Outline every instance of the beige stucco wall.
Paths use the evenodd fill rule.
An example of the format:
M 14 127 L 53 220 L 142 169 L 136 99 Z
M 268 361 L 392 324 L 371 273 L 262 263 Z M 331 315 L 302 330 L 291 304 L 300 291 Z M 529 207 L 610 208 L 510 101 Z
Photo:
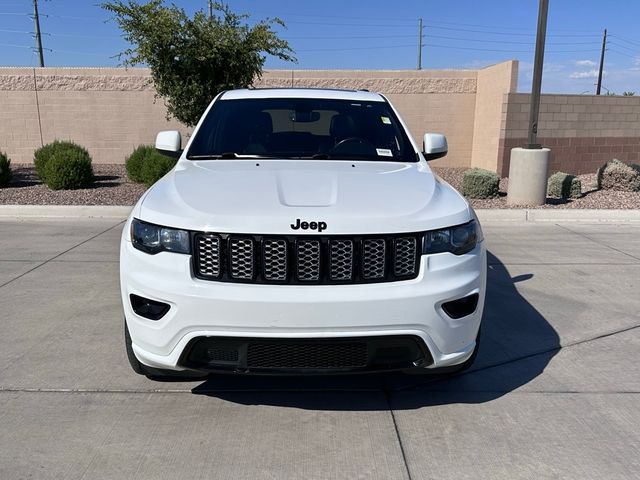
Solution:
M 56 139 L 71 140 L 87 147 L 95 163 L 122 163 L 134 147 L 142 143 L 153 143 L 156 133 L 161 130 L 180 129 L 185 134 L 189 131 L 177 122 L 165 120 L 166 110 L 161 99 L 155 99 L 155 92 L 146 69 L 94 68 L 0 68 L 0 150 L 6 151 L 14 163 L 27 163 L 32 161 L 34 149 Z
M 33 151 L 42 144 L 58 139 L 72 140 L 87 147 L 96 163 L 121 163 L 136 145 L 153 142 L 157 131 L 165 129 L 180 129 L 185 136 L 190 130 L 175 121 L 166 121 L 166 110 L 161 99 L 155 99 L 155 92 L 147 69 L 92 68 L 0 68 L 0 150 L 6 151 L 15 163 L 32 162 Z M 367 89 L 385 94 L 399 110 L 417 142 L 421 144 L 422 135 L 427 131 L 444 133 L 448 137 L 450 149 L 449 156 L 437 161 L 433 165 L 469 167 L 474 159 L 480 159 L 489 169 L 498 156 L 498 148 L 489 141 L 477 143 L 477 130 L 487 137 L 494 132 L 495 124 L 499 126 L 502 106 L 496 111 L 493 98 L 500 98 L 514 87 L 513 78 L 517 69 L 515 61 L 482 70 L 408 70 L 404 71 L 336 70 L 284 70 L 266 71 L 256 87 L 289 86 Z M 478 130 L 476 115 L 492 127 Z M 478 99 L 479 90 L 488 100 Z
M 580 95 L 554 95 L 546 94 L 541 96 L 538 137 L 541 144 L 551 148 L 552 154 L 550 172 L 563 171 L 576 174 L 595 172 L 600 165 L 613 158 L 636 163 L 640 163 L 640 97 Z M 528 127 L 530 94 L 511 93 L 505 96 L 503 107 L 503 120 L 501 128 L 498 170 L 504 175 L 508 175 L 509 157 L 511 148 L 522 145 L 526 142 Z
M 499 157 L 499 143 L 502 124 L 504 97 L 508 92 L 515 92 L 517 85 L 518 63 L 514 61 L 495 65 L 478 71 L 477 88 L 474 116 L 473 142 L 471 155 L 473 167 L 474 166 L 496 171 Z

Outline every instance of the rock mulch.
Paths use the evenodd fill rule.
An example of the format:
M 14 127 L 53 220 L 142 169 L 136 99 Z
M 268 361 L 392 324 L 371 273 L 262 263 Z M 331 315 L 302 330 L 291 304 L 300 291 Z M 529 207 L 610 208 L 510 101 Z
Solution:
M 13 180 L 8 187 L 0 188 L 0 204 L 51 205 L 133 205 L 146 190 L 145 186 L 131 182 L 127 179 L 124 165 L 93 165 L 97 181 L 91 188 L 65 191 L 53 191 L 39 181 L 32 166 L 28 164 L 13 165 Z M 577 199 L 566 200 L 548 199 L 546 205 L 537 208 L 619 209 L 640 209 L 640 193 L 622 192 L 596 189 L 596 178 L 595 174 L 580 175 L 583 196 Z M 498 198 L 483 200 L 471 199 L 474 208 L 511 208 L 506 204 L 507 178 L 502 178 L 500 184 L 500 194 Z M 448 168 L 434 168 L 435 173 L 456 188 L 461 188 L 464 169 Z
M 146 186 L 128 181 L 124 165 L 108 165 L 94 164 L 94 173 L 97 180 L 92 187 L 86 189 L 53 191 L 39 181 L 32 164 L 12 164 L 13 176 L 12 181 L 8 187 L 0 188 L 0 204 L 27 205 L 133 205 L 146 190 Z
M 624 192 L 609 190 L 597 190 L 596 174 L 578 175 L 582 185 L 582 194 L 581 198 L 563 200 L 547 198 L 547 204 L 530 208 L 595 209 L 640 209 L 640 192 Z M 470 199 L 471 205 L 476 209 L 499 209 L 514 208 L 506 204 L 506 195 L 508 183 L 508 178 L 501 178 L 499 197 L 492 199 Z M 460 190 L 465 169 L 447 168 L 433 168 L 434 172 L 455 188 Z

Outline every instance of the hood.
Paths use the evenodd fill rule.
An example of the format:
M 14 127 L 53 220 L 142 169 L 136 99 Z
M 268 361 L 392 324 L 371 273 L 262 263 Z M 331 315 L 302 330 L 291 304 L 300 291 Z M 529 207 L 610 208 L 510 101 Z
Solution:
M 181 161 L 175 169 L 153 186 L 144 199 L 140 211 L 141 219 L 157 224 L 186 229 L 233 233 L 274 234 L 318 234 L 312 228 L 322 222 L 327 225 L 324 234 L 353 234 L 413 232 L 464 223 L 471 218 L 467 202 L 447 184 L 437 180 L 425 163 L 363 162 L 320 160 L 232 160 Z M 311 228 L 291 228 L 303 222 L 307 222 Z

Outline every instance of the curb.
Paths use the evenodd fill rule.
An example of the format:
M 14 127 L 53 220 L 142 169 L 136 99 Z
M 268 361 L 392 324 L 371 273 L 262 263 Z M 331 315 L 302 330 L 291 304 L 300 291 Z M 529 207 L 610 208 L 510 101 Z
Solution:
M 557 222 L 622 223 L 640 223 L 640 209 L 614 210 L 580 209 L 477 209 L 476 213 L 481 222 L 492 223 L 534 223 Z M 111 218 L 125 219 L 129 215 L 133 206 L 67 205 L 0 205 L 0 217 L 27 218 Z
M 112 218 L 125 219 L 131 212 L 133 206 L 72 205 L 0 205 L 0 217 L 29 218 L 45 217 L 46 218 Z
M 636 209 L 525 209 L 479 209 L 475 211 L 481 222 L 492 223 L 514 222 L 527 223 L 562 222 L 616 223 L 631 223 L 640 222 L 640 210 Z

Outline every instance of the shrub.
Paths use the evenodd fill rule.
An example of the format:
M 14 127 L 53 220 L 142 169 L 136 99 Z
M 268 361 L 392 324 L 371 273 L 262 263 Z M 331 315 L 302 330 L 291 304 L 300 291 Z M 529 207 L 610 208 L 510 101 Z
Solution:
M 158 154 L 148 157 L 143 164 L 141 174 L 142 182 L 148 186 L 151 186 L 167 173 L 175 166 L 177 159 L 173 158 L 157 153 Z
M 0 152 L 0 187 L 8 185 L 12 178 L 11 161 L 4 152 Z
M 567 199 L 570 198 L 577 198 L 581 196 L 582 189 L 580 179 L 573 175 L 568 174 L 566 173 L 558 172 L 549 177 L 547 184 L 547 196 L 553 198 Z
M 148 145 L 140 145 L 130 154 L 125 163 L 127 175 L 131 181 L 138 183 L 143 182 L 142 171 L 144 162 L 149 158 L 156 155 L 161 155 L 157 151 L 154 146 Z
M 91 185 L 94 179 L 90 155 L 83 149 L 76 149 L 74 150 L 62 150 L 54 152 L 52 156 L 46 161 L 45 172 L 46 183 L 52 190 L 85 188 Z
M 500 179 L 498 175 L 491 171 L 479 168 L 473 168 L 464 172 L 462 186 L 462 192 L 464 196 L 477 199 L 494 198 L 498 196 L 499 192 L 499 185 Z
M 617 159 L 613 159 L 598 169 L 597 174 L 597 183 L 598 189 L 607 189 L 623 191 L 630 191 L 635 192 L 640 191 L 640 165 L 633 164 L 629 165 Z
M 43 146 L 34 152 L 34 164 L 36 172 L 41 181 L 47 183 L 46 173 L 47 171 L 47 164 L 54 154 L 71 157 L 74 156 L 82 155 L 90 158 L 88 151 L 84 148 L 70 141 L 61 141 L 57 140 L 44 146 Z

